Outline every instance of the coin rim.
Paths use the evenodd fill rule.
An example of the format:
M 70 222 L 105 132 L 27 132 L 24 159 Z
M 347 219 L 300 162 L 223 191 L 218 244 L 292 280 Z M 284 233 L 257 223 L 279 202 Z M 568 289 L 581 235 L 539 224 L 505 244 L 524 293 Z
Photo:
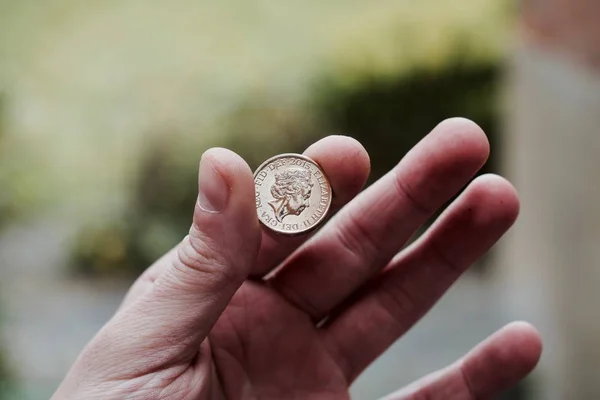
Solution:
M 293 153 L 284 153 L 272 157 L 266 160 L 257 167 L 253 175 L 253 180 L 256 179 L 258 172 L 262 170 L 265 166 L 274 161 L 281 158 L 287 158 L 291 157 L 303 159 L 313 164 L 322 174 L 329 188 L 331 194 L 328 203 L 321 219 L 316 223 L 314 225 L 303 230 L 292 232 L 279 230 L 264 223 L 260 218 L 257 212 L 257 217 L 260 223 L 274 233 L 289 236 L 296 236 L 305 234 L 317 228 L 323 224 L 327 218 L 333 199 L 333 189 L 329 180 L 321 166 L 316 161 L 309 157 L 301 154 Z M 257 190 L 255 185 L 255 192 Z

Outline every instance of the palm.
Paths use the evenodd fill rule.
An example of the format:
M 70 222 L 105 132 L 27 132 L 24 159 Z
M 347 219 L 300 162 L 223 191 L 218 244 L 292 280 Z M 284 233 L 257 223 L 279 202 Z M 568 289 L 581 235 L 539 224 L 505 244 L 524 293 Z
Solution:
M 200 195 L 189 237 L 145 272 L 132 288 L 120 311 L 90 344 L 57 394 L 76 392 L 79 398 L 94 398 L 79 384 L 77 370 L 94 371 L 102 383 L 91 388 L 92 394 L 103 388 L 102 398 L 138 396 L 148 399 L 171 397 L 190 399 L 347 399 L 349 386 L 359 374 L 396 340 L 409 330 L 471 264 L 487 251 L 513 223 L 518 211 L 518 199 L 511 185 L 500 177 L 488 176 L 475 179 L 419 240 L 403 250 L 405 243 L 437 210 L 460 190 L 484 163 L 489 151 L 485 135 L 472 123 L 458 119 L 441 124 L 406 156 L 396 168 L 357 197 L 369 174 L 368 156 L 360 144 L 346 137 L 329 137 L 310 147 L 305 153 L 319 163 L 333 186 L 335 217 L 312 237 L 285 238 L 260 231 L 254 204 L 254 189 L 251 172 L 241 158 L 227 151 L 216 151 L 208 168 L 200 167 Z M 462 399 L 487 398 L 521 379 L 536 364 L 540 350 L 539 335 L 529 327 L 517 325 L 498 333 L 454 365 L 393 395 L 392 399 Z M 213 197 L 202 199 L 203 180 Z M 202 205 L 227 204 L 226 209 L 207 209 Z M 215 180 L 228 185 L 215 186 Z
M 261 399 L 326 398 L 330 399 L 347 398 L 348 382 L 323 343 L 315 326 L 307 315 L 288 303 L 273 291 L 261 285 L 247 282 L 236 294 L 231 303 L 217 323 L 209 337 L 215 365 L 228 399 Z

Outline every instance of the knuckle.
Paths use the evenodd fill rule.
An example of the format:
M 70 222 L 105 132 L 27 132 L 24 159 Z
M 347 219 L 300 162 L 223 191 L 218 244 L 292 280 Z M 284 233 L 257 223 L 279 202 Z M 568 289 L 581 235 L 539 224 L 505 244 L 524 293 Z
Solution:
M 346 214 L 348 225 L 338 230 L 337 234 L 339 242 L 345 250 L 351 254 L 358 262 L 371 262 L 384 253 L 381 243 L 368 228 L 364 226 L 360 219 L 351 213 Z
M 432 257 L 436 260 L 436 263 L 440 265 L 453 274 L 459 274 L 463 273 L 466 267 L 464 267 L 458 262 L 452 259 L 446 253 L 439 244 L 434 241 L 430 245 Z
M 419 308 L 416 301 L 408 290 L 401 284 L 390 283 L 384 286 L 378 293 L 377 300 L 382 309 L 391 317 L 391 320 L 399 324 L 413 319 L 418 313 Z
M 406 183 L 405 179 L 402 175 L 400 169 L 396 169 L 395 177 L 394 182 L 395 188 L 400 198 L 406 199 L 415 211 L 419 212 L 421 214 L 428 215 L 433 213 L 434 209 L 423 201 L 418 198 L 411 187 Z

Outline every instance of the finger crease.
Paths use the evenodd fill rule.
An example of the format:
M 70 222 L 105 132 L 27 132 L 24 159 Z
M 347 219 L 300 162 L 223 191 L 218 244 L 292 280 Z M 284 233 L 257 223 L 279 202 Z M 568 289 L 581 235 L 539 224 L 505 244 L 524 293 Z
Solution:
M 363 263 L 370 260 L 375 257 L 380 257 L 382 250 L 375 240 L 372 237 L 365 228 L 355 217 L 348 213 L 347 217 L 349 221 L 349 227 L 338 230 L 338 239 L 345 250 L 357 258 L 359 263 Z
M 443 266 L 452 271 L 456 273 L 462 273 L 464 269 L 458 263 L 454 262 L 448 257 L 444 253 L 433 240 L 430 244 L 430 249 L 433 256 L 439 260 Z
M 401 177 L 399 172 L 397 172 L 394 181 L 396 189 L 400 197 L 406 198 L 411 204 L 414 209 L 418 212 L 422 214 L 427 215 L 432 214 L 435 210 L 431 207 L 418 200 L 413 194 L 404 181 Z
M 465 371 L 464 363 L 461 362 L 459 366 L 459 371 L 464 385 L 466 389 L 468 398 L 473 400 L 477 400 L 477 395 L 473 386 L 468 376 L 468 374 L 466 370 Z
M 413 298 L 405 288 L 401 285 L 392 285 L 390 284 L 383 288 L 378 294 L 376 298 L 383 310 L 385 310 L 400 327 L 403 335 L 406 329 L 405 326 L 401 324 L 401 321 L 408 321 L 407 316 L 410 316 L 411 323 L 417 309 L 417 305 Z
M 277 282 L 277 288 L 276 290 L 283 294 L 287 302 L 295 308 L 304 313 L 308 314 L 311 318 L 314 321 L 322 318 L 322 311 L 311 302 L 307 300 L 304 296 L 301 296 L 297 290 L 291 285 L 286 284 L 283 280 Z

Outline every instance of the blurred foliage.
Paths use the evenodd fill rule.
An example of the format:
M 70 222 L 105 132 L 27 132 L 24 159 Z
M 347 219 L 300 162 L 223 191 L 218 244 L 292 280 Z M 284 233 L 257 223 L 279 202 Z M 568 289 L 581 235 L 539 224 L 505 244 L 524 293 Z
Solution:
M 508 390 L 498 397 L 498 400 L 524 400 L 534 398 L 539 398 L 539 395 L 534 396 L 535 391 L 538 385 L 533 377 L 529 376 L 519 383 L 514 387 Z
M 15 388 L 14 385 L 14 377 L 12 372 L 9 367 L 9 363 L 7 355 L 3 347 L 3 343 L 0 341 L 0 400 L 8 399 L 12 398 L 13 392 Z M 0 328 L 2 324 L 2 319 L 3 317 L 0 306 Z
M 324 97 L 322 110 L 334 132 L 340 132 L 354 137 L 363 144 L 371 156 L 372 172 L 372 180 L 377 179 L 391 169 L 401 157 L 440 122 L 445 119 L 460 116 L 476 121 L 486 132 L 492 142 L 496 142 L 499 119 L 499 112 L 497 103 L 498 91 L 499 65 L 495 63 L 464 64 L 458 58 L 449 62 L 446 68 L 440 71 L 417 69 L 410 75 L 392 79 L 374 79 L 357 88 L 350 90 L 334 90 Z M 493 158 L 488 165 L 488 171 L 494 163 Z
M 167 141 L 159 136 L 157 140 L 150 144 L 142 159 L 133 185 L 131 198 L 125 214 L 101 224 L 97 224 L 84 228 L 76 238 L 72 254 L 71 271 L 80 276 L 135 276 L 145 269 L 186 235 L 191 223 L 192 212 L 197 196 L 197 174 L 200 155 L 195 148 L 186 145 L 185 140 L 170 136 Z M 278 107 L 255 107 L 251 110 L 241 109 L 232 119 L 231 128 L 237 131 L 220 144 L 240 154 L 251 166 L 256 167 L 266 158 L 280 151 L 300 151 L 312 135 L 308 131 L 299 132 L 303 127 L 309 129 L 305 120 L 301 122 L 288 115 L 283 118 Z M 256 125 L 261 127 L 265 119 L 272 122 L 272 129 L 282 133 L 278 135 L 256 137 L 251 133 Z
M 8 200 L 4 190 L 0 190 L 0 229 L 4 224 L 4 222 L 7 217 Z M 2 150 L 4 142 L 4 133 L 5 129 L 4 124 L 4 117 L 2 103 L 0 100 L 0 154 L 2 154 Z M 0 168 L 0 188 L 4 188 L 3 181 L 4 181 L 2 171 Z
M 72 268 L 75 273 L 86 275 L 121 275 L 136 274 L 143 270 L 185 235 L 195 200 L 197 184 L 196 174 L 197 168 L 197 157 L 181 157 L 180 153 L 174 150 L 173 141 L 152 145 L 143 157 L 137 180 L 134 184 L 132 197 L 126 214 L 117 219 L 85 230 L 77 237 Z
M 196 194 L 197 163 L 202 150 L 215 145 L 229 147 L 243 156 L 252 167 L 278 152 L 300 152 L 315 140 L 331 132 L 355 136 L 371 153 L 374 180 L 392 166 L 410 147 L 443 118 L 460 115 L 475 119 L 489 132 L 495 132 L 497 65 L 506 47 L 511 17 L 511 3 L 507 0 L 452 0 L 352 2 L 337 0 L 327 2 L 295 0 L 279 3 L 257 1 L 211 2 L 121 2 L 60 0 L 30 1 L 0 1 L 0 89 L 8 93 L 7 131 L 0 143 L 0 184 L 7 189 L 0 194 L 0 219 L 59 210 L 83 229 L 75 238 L 71 271 L 91 275 L 136 274 L 186 234 Z
M 12 209 L 12 204 L 15 204 L 10 197 L 10 193 L 5 170 L 0 168 L 0 229 L 10 220 L 13 214 Z M 0 157 L 3 153 L 5 130 L 2 98 L 0 95 Z
M 3 349 L 0 344 L 0 400 L 5 398 L 7 390 L 7 386 L 9 379 L 9 373 L 5 354 Z M 0 229 L 2 227 L 4 222 L 7 218 L 6 205 L 5 207 L 6 202 L 4 192 L 0 189 Z M 1 152 L 2 143 L 3 135 L 3 124 L 1 108 L 0 106 L 0 154 Z M 0 188 L 2 187 L 2 181 L 0 178 Z M 0 329 L 1 327 L 1 314 L 0 316 Z
M 450 62 L 441 72 L 418 68 L 409 75 L 404 74 L 395 78 L 369 79 L 363 86 L 343 87 L 321 81 L 313 102 L 318 120 L 310 124 L 300 118 L 288 115 L 283 118 L 276 106 L 254 105 L 239 110 L 230 122 L 232 133 L 221 144 L 239 153 L 254 168 L 263 160 L 279 152 L 302 152 L 305 147 L 328 132 L 340 132 L 356 138 L 365 146 L 371 156 L 372 168 L 371 182 L 380 177 L 396 164 L 402 156 L 441 120 L 459 115 L 476 120 L 488 134 L 492 143 L 497 140 L 498 116 L 497 97 L 498 65 L 494 62 L 465 64 L 459 60 Z M 138 274 L 171 247 L 187 233 L 191 220 L 191 212 L 197 196 L 197 165 L 199 154 L 185 149 L 185 144 L 171 139 L 155 141 L 143 158 L 126 215 L 102 225 L 89 228 L 80 235 L 75 246 L 74 270 L 84 274 Z M 265 127 L 265 121 L 273 123 L 274 135 L 254 135 L 255 129 Z M 493 158 L 484 171 L 493 170 Z
M 0 91 L 0 231 L 5 227 L 15 220 L 29 216 L 32 214 L 30 206 L 37 200 L 36 192 L 31 177 L 31 166 L 11 162 L 20 156 L 15 150 L 12 139 L 8 134 L 5 108 L 6 98 Z
M 418 2 L 387 0 L 367 2 L 296 0 L 276 3 L 257 0 L 222 2 L 194 2 L 186 0 L 163 2 L 135 2 L 56 0 L 0 0 L 0 90 L 7 93 L 9 116 L 6 149 L 0 160 L 0 172 L 10 171 L 9 184 L 15 188 L 10 204 L 24 215 L 67 207 L 82 222 L 122 213 L 151 135 L 176 132 L 198 151 L 210 144 L 228 145 L 232 135 L 244 131 L 251 136 L 236 138 L 255 149 L 281 134 L 270 126 L 303 130 L 304 120 L 319 107 L 310 104 L 322 83 L 339 91 L 356 91 L 374 81 L 384 85 L 385 81 L 406 80 L 417 70 L 443 71 L 457 51 L 473 64 L 498 60 L 506 47 L 513 3 L 507 0 L 426 0 Z M 250 121 L 250 125 L 233 126 L 233 121 Z

